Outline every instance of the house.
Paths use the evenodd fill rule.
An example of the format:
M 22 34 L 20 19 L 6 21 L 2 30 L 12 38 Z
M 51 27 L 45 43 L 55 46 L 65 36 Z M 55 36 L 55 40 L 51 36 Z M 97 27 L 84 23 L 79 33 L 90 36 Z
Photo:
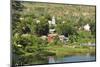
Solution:
M 84 27 L 85 32 L 86 31 L 90 31 L 90 27 L 89 24 L 86 24 Z
M 63 35 L 59 35 L 59 39 L 62 43 L 66 44 L 68 40 L 68 37 L 66 37 Z
M 48 34 L 48 37 L 47 38 L 49 43 L 52 42 L 53 42 L 54 38 L 59 34 Z

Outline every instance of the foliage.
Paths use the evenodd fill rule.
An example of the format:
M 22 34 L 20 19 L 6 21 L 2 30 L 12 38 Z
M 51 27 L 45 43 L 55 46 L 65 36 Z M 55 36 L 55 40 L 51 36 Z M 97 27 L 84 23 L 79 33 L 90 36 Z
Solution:
M 44 17 L 40 17 L 40 23 L 37 23 L 36 26 L 35 33 L 41 36 L 42 35 L 47 35 L 49 32 L 49 24 L 46 22 L 48 22 L 46 18 Z
M 24 34 L 20 35 L 21 34 L 15 34 L 12 40 L 14 40 L 12 42 L 13 56 L 13 60 L 14 60 L 16 61 L 13 61 L 13 64 L 24 65 L 22 64 L 27 64 L 31 62 L 32 64 L 32 60 L 31 60 L 32 58 L 35 62 L 34 57 L 38 56 L 39 59 L 39 57 L 42 58 L 37 60 L 41 60 L 43 58 L 42 55 L 45 55 L 44 52 L 47 52 L 45 48 L 47 43 L 48 42 L 44 41 L 41 39 L 39 37 L 28 34 Z M 17 60 L 17 62 L 15 59 L 14 58 L 18 59 Z
M 92 35 L 94 35 L 95 38 L 96 36 L 96 23 L 91 23 L 90 26 L 91 31 Z
M 72 47 L 81 43 L 94 42 L 95 42 L 95 37 L 94 39 L 96 32 L 95 21 L 95 17 L 93 17 L 95 14 L 94 7 L 87 6 L 80 6 L 64 5 L 50 4 L 34 3 L 30 3 L 15 1 L 13 1 L 12 4 L 12 65 L 19 65 L 32 64 L 47 63 L 47 56 L 53 56 L 57 54 L 72 55 L 73 52 L 76 51 L 76 53 L 85 53 L 83 52 L 84 48 L 81 52 L 80 50 L 82 49 L 80 47 L 79 50 L 75 49 L 70 49 L 66 47 L 60 46 L 64 44 L 59 40 L 58 36 L 54 38 L 53 42 L 48 44 L 47 39 L 45 40 L 42 39 L 41 36 L 47 36 L 49 33 L 49 29 L 53 29 L 55 28 L 57 34 L 60 35 L 64 35 L 69 38 L 67 45 L 71 45 Z M 56 25 L 50 27 L 48 21 L 52 21 L 52 16 L 55 16 L 56 20 Z M 90 26 L 90 31 L 85 31 L 82 29 L 79 30 L 79 28 L 84 28 L 82 27 L 88 23 Z M 50 48 L 55 50 L 49 50 L 50 45 L 53 48 Z M 56 52 L 56 50 L 58 47 L 58 52 Z M 54 46 L 56 45 L 57 47 L 55 48 Z M 88 52 L 87 48 L 86 51 L 87 52 Z M 59 52 L 61 53 L 58 53 Z M 37 61 L 38 60 L 40 61 Z
M 16 29 L 18 24 L 20 24 L 20 15 L 21 17 L 20 13 L 24 7 L 21 3 L 21 2 L 16 1 L 12 1 L 12 17 L 13 15 L 12 22 L 12 32 L 13 34 L 17 32 L 19 30 Z
M 76 34 L 77 32 L 74 26 L 71 22 L 65 22 L 67 23 L 62 23 L 57 25 L 56 29 L 59 34 L 62 34 L 66 36 Z

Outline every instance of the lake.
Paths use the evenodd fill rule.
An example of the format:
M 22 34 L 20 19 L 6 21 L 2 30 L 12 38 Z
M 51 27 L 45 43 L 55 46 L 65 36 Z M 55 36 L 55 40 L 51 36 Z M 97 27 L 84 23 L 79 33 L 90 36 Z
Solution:
M 50 57 L 48 59 L 48 63 L 58 63 L 69 62 L 67 63 L 72 62 L 76 62 L 89 61 L 95 61 L 96 59 L 96 57 L 94 56 L 85 55 L 83 56 L 70 56 L 58 58 Z

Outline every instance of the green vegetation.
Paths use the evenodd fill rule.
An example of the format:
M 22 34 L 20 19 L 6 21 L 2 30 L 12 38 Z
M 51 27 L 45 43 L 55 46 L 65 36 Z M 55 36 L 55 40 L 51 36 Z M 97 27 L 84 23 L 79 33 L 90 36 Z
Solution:
M 88 53 L 95 55 L 95 47 L 89 46 L 82 46 L 79 44 L 86 43 L 95 43 L 95 37 L 96 32 L 95 25 L 96 24 L 95 20 L 95 8 L 94 6 L 90 6 L 72 5 L 59 4 L 43 3 L 39 3 L 33 2 L 35 3 L 29 2 L 13 1 L 12 4 L 12 57 L 12 64 L 13 66 L 17 65 L 38 64 L 43 64 L 48 62 L 47 57 L 50 56 L 58 56 L 56 57 L 65 56 L 76 55 L 80 55 Z M 53 42 L 49 43 L 47 38 L 45 39 L 40 38 L 43 36 L 45 36 L 47 37 L 49 33 L 49 29 L 53 29 L 57 30 L 54 32 L 58 35 L 54 38 Z M 62 43 L 59 39 L 59 35 L 65 35 L 70 40 L 66 41 L 66 44 Z M 54 26 L 49 26 L 48 20 L 49 21 L 51 21 L 53 16 L 55 16 L 56 25 Z M 88 24 L 90 25 L 90 30 L 88 31 L 84 30 L 84 25 L 85 25 Z
M 70 45 L 68 46 L 50 46 L 46 47 L 48 48 L 48 52 L 49 51 L 56 53 L 56 56 L 59 57 L 69 56 L 78 55 L 85 55 L 89 53 L 89 54 L 94 55 L 95 53 L 95 47 L 91 47 L 81 46 L 73 45 L 75 46 Z

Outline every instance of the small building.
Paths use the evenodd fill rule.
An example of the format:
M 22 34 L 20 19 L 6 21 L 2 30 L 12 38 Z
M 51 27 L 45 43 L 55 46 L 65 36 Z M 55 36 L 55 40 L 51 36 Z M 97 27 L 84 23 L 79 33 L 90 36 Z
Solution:
M 85 32 L 86 31 L 90 31 L 90 27 L 89 24 L 86 24 L 84 27 Z
M 53 16 L 52 19 L 52 25 L 56 25 L 55 16 Z
M 68 40 L 68 37 L 66 37 L 63 35 L 59 35 L 59 39 L 62 43 L 66 44 Z
M 54 38 L 58 35 L 56 34 L 48 34 L 48 39 L 47 37 L 48 41 L 49 42 L 53 42 Z

